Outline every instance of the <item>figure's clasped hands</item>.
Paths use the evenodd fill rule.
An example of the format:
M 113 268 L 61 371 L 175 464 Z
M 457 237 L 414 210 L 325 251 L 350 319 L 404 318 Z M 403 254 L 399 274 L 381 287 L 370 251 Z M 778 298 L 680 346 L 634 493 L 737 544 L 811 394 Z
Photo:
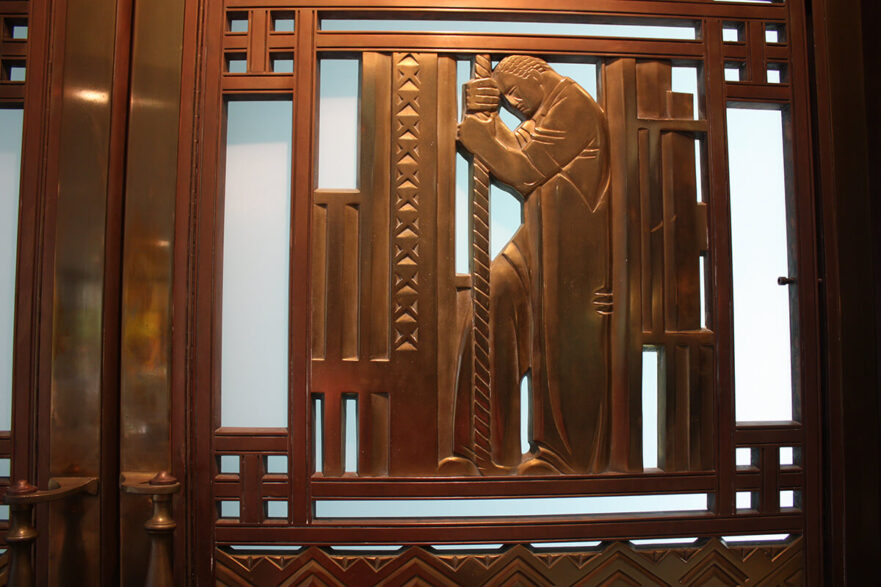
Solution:
M 492 78 L 480 78 L 469 81 L 464 84 L 464 93 L 465 115 L 458 129 L 458 139 L 466 149 L 473 153 L 482 153 L 494 140 L 494 117 L 500 106 L 500 93 Z
M 466 113 L 471 114 L 483 112 L 497 112 L 500 106 L 500 92 L 492 78 L 477 78 L 464 83 L 464 100 Z

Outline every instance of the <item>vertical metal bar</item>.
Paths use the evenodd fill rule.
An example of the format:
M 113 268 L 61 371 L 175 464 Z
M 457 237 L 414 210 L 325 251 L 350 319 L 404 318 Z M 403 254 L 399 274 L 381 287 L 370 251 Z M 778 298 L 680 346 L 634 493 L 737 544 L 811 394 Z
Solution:
M 308 488 L 310 453 L 307 449 L 311 432 L 309 415 L 311 411 L 309 393 L 310 359 L 309 310 L 310 288 L 310 234 L 313 182 L 313 161 L 316 64 L 315 33 L 317 26 L 317 11 L 313 9 L 301 9 L 296 12 L 296 39 L 295 68 L 293 172 L 291 282 L 290 345 L 290 418 L 292 515 L 291 522 L 300 525 L 307 523 L 311 517 L 311 505 Z
M 490 316 L 490 290 L 489 211 L 489 167 L 475 155 L 472 165 L 471 191 L 471 257 L 473 324 L 473 425 L 475 461 L 479 469 L 485 472 L 491 465 L 492 461 L 490 424 L 491 358 L 489 322 Z M 487 78 L 491 76 L 491 60 L 488 54 L 475 55 L 472 75 L 473 79 Z

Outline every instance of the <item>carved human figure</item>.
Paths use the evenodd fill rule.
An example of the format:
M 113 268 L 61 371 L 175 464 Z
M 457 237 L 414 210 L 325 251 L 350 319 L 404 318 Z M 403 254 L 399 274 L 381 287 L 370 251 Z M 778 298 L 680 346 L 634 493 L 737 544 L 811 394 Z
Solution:
M 493 462 L 502 469 L 525 474 L 590 473 L 607 469 L 609 448 L 609 317 L 611 312 L 608 185 L 609 181 L 608 128 L 603 110 L 580 85 L 554 71 L 544 60 L 520 55 L 503 58 L 489 78 L 471 80 L 465 87 L 466 114 L 459 127 L 459 142 L 487 165 L 493 177 L 517 190 L 524 197 L 523 224 L 492 263 L 490 272 L 491 438 Z M 531 378 L 532 433 L 530 454 L 522 455 L 520 440 L 520 382 L 528 373 Z M 498 116 L 502 96 L 523 121 L 513 133 Z

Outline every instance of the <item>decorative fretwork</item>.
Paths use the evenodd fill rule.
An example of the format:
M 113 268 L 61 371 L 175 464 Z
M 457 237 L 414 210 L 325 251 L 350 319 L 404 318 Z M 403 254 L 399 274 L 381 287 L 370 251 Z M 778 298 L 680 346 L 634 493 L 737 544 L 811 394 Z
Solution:
M 803 542 L 800 537 L 783 544 L 740 546 L 732 546 L 714 537 L 697 546 L 682 548 L 639 548 L 624 542 L 606 543 L 594 550 L 542 552 L 520 545 L 500 551 L 484 553 L 439 553 L 431 549 L 412 547 L 396 554 L 343 554 L 312 547 L 294 554 L 240 554 L 220 548 L 216 552 L 217 577 L 219 585 L 431 585 L 440 586 L 511 585 L 565 586 L 576 585 L 629 585 L 652 586 L 685 585 L 799 585 L 805 583 Z
M 26 75 L 26 70 L 28 18 L 27 3 L 8 3 L 0 2 L 0 102 L 20 102 L 24 100 L 24 82 Z M 10 7 L 6 8 L 7 3 Z
M 420 235 L 419 215 L 420 197 L 420 154 L 418 145 L 420 133 L 420 65 L 415 55 L 410 53 L 402 53 L 394 56 L 393 128 L 394 182 L 395 193 L 393 227 L 393 263 L 394 267 L 393 292 L 394 349 L 398 351 L 417 351 L 419 341 L 418 314 L 420 255 L 419 245 Z
M 295 37 L 293 11 L 285 10 L 255 8 L 246 10 L 228 10 L 225 15 L 223 42 L 223 89 L 228 92 L 245 91 L 268 91 L 289 90 L 293 88 L 293 68 Z

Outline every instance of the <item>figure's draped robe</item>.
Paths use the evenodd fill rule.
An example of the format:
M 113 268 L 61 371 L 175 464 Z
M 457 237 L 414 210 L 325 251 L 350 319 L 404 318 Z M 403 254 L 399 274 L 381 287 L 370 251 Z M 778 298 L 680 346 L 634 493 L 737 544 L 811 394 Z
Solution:
M 609 306 L 594 302 L 610 299 L 610 281 L 608 136 L 604 113 L 592 98 L 574 82 L 564 78 L 550 93 L 534 116 L 515 130 L 516 143 L 542 180 L 512 185 L 525 196 L 524 223 L 491 266 L 492 430 L 493 457 L 498 466 L 517 467 L 523 458 L 520 442 L 520 379 L 530 372 L 532 388 L 532 455 L 565 473 L 587 473 L 604 471 L 608 465 L 609 393 Z M 499 124 L 496 132 L 511 132 Z M 491 172 L 495 162 L 486 160 Z

